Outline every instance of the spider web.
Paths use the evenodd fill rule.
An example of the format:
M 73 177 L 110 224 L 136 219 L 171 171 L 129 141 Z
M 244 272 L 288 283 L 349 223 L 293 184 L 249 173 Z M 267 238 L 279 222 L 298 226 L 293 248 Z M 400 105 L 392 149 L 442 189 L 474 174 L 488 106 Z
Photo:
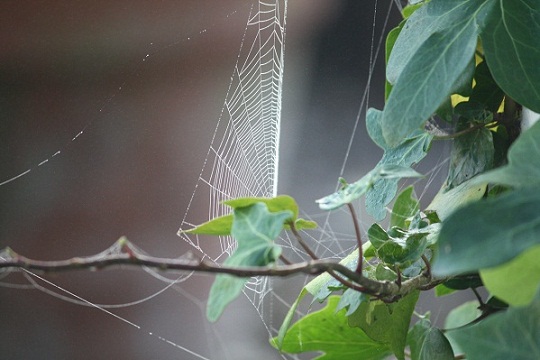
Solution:
M 287 0 L 266 1 L 259 1 L 252 8 L 247 21 L 223 106 L 214 131 L 210 145 L 189 204 L 181 222 L 180 229 L 188 229 L 194 225 L 230 212 L 221 202 L 230 198 L 245 196 L 275 196 L 278 192 L 278 182 L 279 154 L 287 8 Z M 295 279 L 284 281 L 265 278 L 252 278 L 245 287 L 244 294 L 258 314 L 267 332 L 273 337 L 296 293 L 310 278 L 300 277 Z M 205 303 L 203 296 L 194 296 L 182 288 L 192 274 L 182 274 L 176 278 L 170 279 L 148 269 L 149 274 L 161 281 L 161 289 L 148 296 L 132 302 L 115 305 L 100 304 L 87 300 L 76 291 L 69 291 L 49 280 L 32 273 L 24 274 L 31 288 L 50 293 L 65 300 L 96 308 L 140 330 L 142 326 L 112 311 L 118 308 L 142 304 L 172 289 L 204 309 Z M 317 254 L 322 258 L 340 259 L 355 248 L 356 240 L 339 221 L 345 214 L 338 212 L 333 214 L 302 215 L 317 221 L 321 225 L 317 231 L 304 234 Z M 397 1 L 389 3 L 383 14 L 384 24 L 376 24 L 378 1 L 373 1 L 373 7 L 370 59 L 364 92 L 358 98 L 358 112 L 352 124 L 351 137 L 344 150 L 345 154 L 336 173 L 330 174 L 334 179 L 350 170 L 349 159 L 359 124 L 369 101 L 370 86 L 376 60 L 380 57 L 383 36 L 390 11 L 401 4 Z M 203 258 L 220 263 L 235 250 L 235 242 L 230 237 L 208 238 L 179 233 L 180 237 Z M 278 242 L 284 249 L 285 254 L 293 260 L 300 261 L 308 258 L 307 254 L 285 234 Z M 202 352 L 177 341 L 171 341 L 156 334 L 151 334 L 179 349 L 181 354 L 195 358 L 207 358 Z M 27 170 L 19 175 L 5 180 L 0 185 L 9 183 L 30 172 Z M 213 329 L 207 330 L 209 339 L 217 334 Z M 203 218 L 197 213 L 202 207 L 206 214 Z M 78 139 L 84 131 L 79 131 L 72 141 Z M 294 288 L 293 293 L 287 293 L 286 288 Z M 58 157 L 59 150 L 49 158 Z M 37 166 L 48 163 L 47 158 Z M 110 248 L 107 253 L 117 251 Z

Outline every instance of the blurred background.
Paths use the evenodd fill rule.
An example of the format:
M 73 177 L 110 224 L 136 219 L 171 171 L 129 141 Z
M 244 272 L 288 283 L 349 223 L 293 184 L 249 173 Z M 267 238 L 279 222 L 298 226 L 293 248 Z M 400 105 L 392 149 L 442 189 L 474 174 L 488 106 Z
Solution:
M 127 0 L 119 1 L 0 1 L 0 184 L 29 170 L 26 174 L 0 186 L 0 249 L 8 246 L 31 259 L 54 260 L 99 253 L 123 235 L 154 256 L 177 257 L 191 249 L 176 234 L 196 184 L 224 99 L 252 3 L 244 0 L 213 1 L 209 0 L 159 1 Z M 47 295 L 18 273 L 0 279 L 0 359 L 201 359 L 281 359 L 268 342 L 268 333 L 258 314 L 244 297 L 236 301 L 216 324 L 209 324 L 205 317 L 205 302 L 213 277 L 196 274 L 175 290 L 170 290 L 137 305 L 108 310 L 138 325 L 140 329 L 95 308 L 78 305 Z M 376 1 L 294 0 L 289 3 L 287 20 L 279 192 L 293 195 L 307 214 L 318 213 L 314 200 L 334 190 L 368 79 L 372 36 L 379 41 L 391 1 Z M 99 304 L 123 304 L 142 299 L 162 289 L 165 284 L 138 270 L 117 270 L 73 272 L 44 276 L 50 281 L 91 302 Z M 375 165 L 383 153 L 367 137 L 362 116 L 344 176 L 353 181 Z M 383 61 L 379 61 L 372 75 L 369 106 L 383 108 Z M 277 279 L 275 287 L 289 303 L 301 288 Z M 400 15 L 395 8 L 389 14 L 387 31 L 399 22 Z M 264 323 L 278 326 L 284 315 L 278 312 Z M 432 310 L 437 320 L 444 311 L 438 305 Z M 39 279 L 37 285 L 59 292 Z M 435 163 L 441 161 L 441 151 L 432 156 Z M 420 307 L 430 311 L 429 298 Z M 439 190 L 437 185 L 430 187 L 431 194 Z

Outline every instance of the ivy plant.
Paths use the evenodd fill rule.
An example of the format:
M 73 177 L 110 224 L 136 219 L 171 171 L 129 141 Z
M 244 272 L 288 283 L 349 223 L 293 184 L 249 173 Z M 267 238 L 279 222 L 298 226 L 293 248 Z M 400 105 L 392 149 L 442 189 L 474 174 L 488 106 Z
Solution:
M 540 123 L 526 130 L 520 126 L 521 112 L 540 112 L 540 2 L 533 0 L 415 0 L 403 10 L 403 20 L 386 38 L 386 103 L 383 109 L 369 109 L 366 118 L 367 131 L 374 142 L 384 150 L 383 157 L 374 169 L 357 181 L 349 183 L 342 179 L 339 191 L 316 200 L 322 210 L 331 211 L 344 207 L 351 211 L 359 247 L 335 266 L 315 267 L 321 261 L 303 240 L 300 230 L 307 231 L 317 225 L 298 218 L 298 207 L 291 197 L 235 199 L 226 203 L 233 209 L 232 214 L 195 227 L 189 232 L 215 235 L 233 235 L 239 246 L 225 264 L 237 266 L 261 266 L 278 269 L 281 262 L 290 265 L 274 241 L 281 231 L 291 231 L 309 256 L 313 274 L 322 273 L 304 287 L 285 318 L 278 334 L 270 343 L 283 353 L 320 352 L 318 359 L 384 359 L 391 355 L 399 359 L 508 359 L 540 359 L 540 269 L 538 263 L 540 244 Z M 447 179 L 430 205 L 421 210 L 412 185 L 397 193 L 400 178 L 422 176 L 410 168 L 427 156 L 433 141 L 452 141 Z M 457 291 L 473 291 L 478 301 L 465 304 L 451 312 L 444 328 L 433 327 L 428 314 L 413 316 L 420 291 L 434 291 L 439 297 Z M 215 321 L 230 301 L 239 294 L 245 279 L 219 274 L 211 290 L 208 308 L 208 319 Z M 364 235 L 360 233 L 353 204 L 364 196 L 366 208 L 376 221 Z M 295 309 L 308 294 L 326 306 L 295 321 Z M 392 201 L 391 215 L 386 227 L 381 224 Z M 476 290 L 485 286 L 490 297 L 484 300 Z

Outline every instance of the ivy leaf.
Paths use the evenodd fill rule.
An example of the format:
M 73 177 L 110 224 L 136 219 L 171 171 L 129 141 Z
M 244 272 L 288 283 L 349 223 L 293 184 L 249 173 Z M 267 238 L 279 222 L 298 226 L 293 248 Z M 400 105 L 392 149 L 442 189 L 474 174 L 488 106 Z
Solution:
M 407 340 L 411 350 L 411 359 L 420 360 L 454 360 L 454 354 L 449 341 L 439 329 L 432 327 L 429 319 L 424 318 L 419 321 L 413 326 L 409 332 Z
M 291 211 L 294 216 L 290 219 L 295 221 L 295 226 L 297 230 L 306 229 L 313 229 L 318 226 L 315 222 L 297 218 L 299 210 L 296 201 L 291 197 L 287 195 L 280 195 L 272 198 L 256 197 L 244 197 L 229 200 L 222 202 L 234 209 L 242 207 L 246 207 L 260 202 L 266 204 L 270 212 L 277 212 L 285 210 Z M 201 234 L 217 236 L 224 236 L 231 235 L 231 230 L 233 222 L 233 214 L 227 214 L 208 221 L 188 230 L 180 230 L 181 233 L 192 234 Z M 285 224 L 286 229 L 289 225 Z
M 414 186 L 410 186 L 405 188 L 396 199 L 393 207 L 390 222 L 390 227 L 396 227 L 404 229 L 409 229 L 409 219 L 418 213 L 419 209 L 419 204 L 414 193 Z
M 395 303 L 389 304 L 379 301 L 363 302 L 355 313 L 349 316 L 349 325 L 359 327 L 372 339 L 382 344 L 387 344 L 399 360 L 404 359 L 404 349 L 406 345 L 407 334 L 409 327 L 410 320 L 419 296 L 419 290 L 411 293 Z
M 533 301 L 528 307 L 510 308 L 506 311 L 494 314 L 476 324 L 447 332 L 466 354 L 467 358 L 472 360 L 479 359 L 507 360 L 505 359 L 535 360 L 540 358 L 540 297 L 538 293 Z
M 393 147 L 388 144 L 382 134 L 381 122 L 382 112 L 372 108 L 367 111 L 366 123 L 368 132 L 373 141 L 384 150 L 383 158 L 379 161 L 378 166 L 389 164 L 397 165 L 405 167 L 409 167 L 417 163 L 425 157 L 430 147 L 433 136 L 424 131 L 420 131 L 397 146 Z M 394 198 L 397 192 L 397 186 L 399 179 L 378 179 L 367 192 L 365 202 L 367 212 L 377 220 L 382 220 L 386 215 L 386 207 Z
M 510 260 L 529 247 L 540 243 L 540 218 L 537 213 L 540 208 L 540 193 L 536 187 L 507 192 L 500 196 L 469 204 L 451 214 L 443 224 L 439 237 L 439 257 L 433 266 L 433 272 L 439 276 L 447 276 L 497 266 Z
M 447 182 L 448 189 L 452 189 L 453 187 L 457 186 L 479 174 L 491 169 L 493 165 L 494 155 L 494 149 L 492 132 L 485 128 L 481 128 L 467 134 L 457 137 L 454 141 L 451 154 L 450 167 Z
M 347 322 L 347 318 L 342 310 L 336 313 L 336 309 L 340 297 L 331 296 L 326 307 L 304 317 L 293 325 L 287 332 L 282 342 L 281 351 L 295 354 L 315 351 L 324 353 L 315 359 L 322 360 L 364 359 L 368 360 L 385 359 L 391 352 L 388 346 L 377 342 L 368 337 L 361 329 L 350 327 Z M 273 338 L 270 343 L 276 347 L 277 338 Z
M 274 241 L 282 230 L 284 222 L 292 217 L 293 213 L 288 210 L 271 213 L 266 204 L 259 202 L 251 205 L 234 209 L 234 219 L 231 231 L 232 236 L 236 239 L 238 246 L 234 253 L 223 264 L 239 268 L 246 266 L 265 266 L 275 261 L 281 253 L 281 248 L 275 245 Z M 222 274 L 217 276 L 210 291 L 207 308 L 207 318 L 211 321 L 216 321 L 227 305 L 239 295 L 247 279 Z
M 473 181 L 474 184 L 479 184 L 494 183 L 517 187 L 534 187 L 540 185 L 540 121 L 528 130 L 522 133 L 509 149 L 508 156 L 508 165 L 489 171 L 476 177 Z
M 540 9 L 536 0 L 498 0 L 496 4 L 485 18 L 481 25 L 486 28 L 481 35 L 485 57 L 495 79 L 501 88 L 513 99 L 536 112 L 540 112 L 540 69 L 538 65 L 540 58 Z
M 480 275 L 484 284 L 491 294 L 513 306 L 523 306 L 527 305 L 532 301 L 537 290 L 540 284 L 540 260 L 540 244 L 530 248 L 509 262 L 495 268 L 486 269 L 480 271 Z
M 361 197 L 366 191 L 372 187 L 377 180 L 382 179 L 392 179 L 408 177 L 421 177 L 424 176 L 408 167 L 391 164 L 383 164 L 375 168 L 359 180 L 351 184 L 346 184 L 338 191 L 332 194 L 322 198 L 316 201 L 322 210 L 331 210 L 336 209 Z
M 389 144 L 395 146 L 419 128 L 439 107 L 451 94 L 458 81 L 470 63 L 476 48 L 479 31 L 477 24 L 477 16 L 483 12 L 485 3 L 492 5 L 492 1 L 480 0 L 432 0 L 413 14 L 400 34 L 390 57 L 387 70 L 387 77 L 394 86 L 384 109 L 382 120 L 382 134 Z
M 421 258 L 430 242 L 428 236 L 432 230 L 438 230 L 438 227 L 429 227 L 419 230 L 407 231 L 394 227 L 388 232 L 384 231 L 378 224 L 373 224 L 368 231 L 368 236 L 372 245 L 373 245 L 378 256 L 384 263 L 391 265 L 395 265 L 403 269 L 409 266 Z
M 488 67 L 486 62 L 482 60 L 476 67 L 474 76 L 475 80 L 475 85 L 469 100 L 471 102 L 481 104 L 487 111 L 496 112 L 499 108 L 504 96 L 503 92 L 494 80 Z
M 347 308 L 346 316 L 349 316 L 354 313 L 363 302 L 369 301 L 370 296 L 352 289 L 346 289 L 341 297 L 339 302 L 336 308 L 336 313 L 343 309 Z
M 465 182 L 458 186 L 450 190 L 445 186 L 439 191 L 426 210 L 431 210 L 436 211 L 436 214 L 443 220 L 456 210 L 468 203 L 480 200 L 485 194 L 487 188 L 487 184 L 476 184 L 471 180 Z

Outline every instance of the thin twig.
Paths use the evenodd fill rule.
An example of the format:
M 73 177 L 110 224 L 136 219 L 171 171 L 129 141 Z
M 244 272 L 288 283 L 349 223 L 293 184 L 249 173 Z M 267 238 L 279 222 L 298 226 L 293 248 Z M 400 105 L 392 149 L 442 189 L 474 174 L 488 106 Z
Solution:
M 85 257 L 77 257 L 66 260 L 56 261 L 47 261 L 33 260 L 20 255 L 8 248 L 0 252 L 0 268 L 4 271 L 13 271 L 21 269 L 46 272 L 50 273 L 55 272 L 81 270 L 99 270 L 116 266 L 150 267 L 162 271 L 189 271 L 228 274 L 239 277 L 263 276 L 282 277 L 303 273 L 310 275 L 317 275 L 327 272 L 335 275 L 339 274 L 340 281 L 346 286 L 389 302 L 394 301 L 417 289 L 427 288 L 442 282 L 447 279 L 430 279 L 422 274 L 404 281 L 399 288 L 394 282 L 374 280 L 361 275 L 341 264 L 330 260 L 315 260 L 287 265 L 272 265 L 261 267 L 233 267 L 215 263 L 207 260 L 196 259 L 192 256 L 187 259 L 181 259 L 159 258 L 147 255 L 125 239 L 121 239 L 106 251 L 99 254 Z
M 316 260 L 320 259 L 318 257 L 311 249 L 303 239 L 298 231 L 295 226 L 294 222 L 290 222 L 289 224 L 291 231 L 295 237 L 297 241 L 311 258 L 311 259 Z
M 426 269 L 424 273 L 425 276 L 429 278 L 431 278 L 431 265 L 429 261 L 425 255 L 422 255 L 421 258 L 425 264 L 426 265 Z
M 488 128 L 494 127 L 495 125 L 494 123 L 490 124 L 486 124 L 480 123 L 482 124 L 477 124 L 468 128 L 451 134 L 441 135 L 436 135 L 434 136 L 434 140 L 450 140 L 458 137 L 472 132 L 485 127 Z
M 354 207 L 351 203 L 347 203 L 348 207 L 351 214 L 354 226 L 356 236 L 358 245 L 358 262 L 357 266 L 356 271 L 357 274 L 362 275 L 363 261 L 363 250 L 362 246 L 363 246 L 360 227 L 358 221 Z

